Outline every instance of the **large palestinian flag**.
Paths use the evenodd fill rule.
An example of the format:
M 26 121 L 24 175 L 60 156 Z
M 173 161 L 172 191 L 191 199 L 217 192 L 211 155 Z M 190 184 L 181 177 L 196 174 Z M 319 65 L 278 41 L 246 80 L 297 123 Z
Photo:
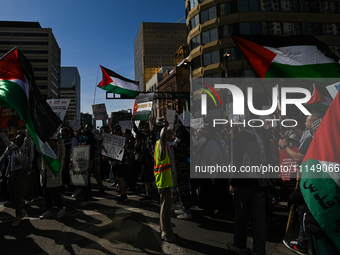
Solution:
M 56 177 L 60 169 L 60 164 L 58 159 L 52 150 L 48 145 L 47 142 L 61 123 L 60 119 L 52 110 L 40 93 L 35 83 L 33 71 L 31 64 L 19 50 L 18 48 L 14 48 L 0 59 L 0 105 L 15 110 L 25 125 L 38 149 L 42 154 L 46 162 Z
M 327 235 L 328 235 L 340 252 L 340 164 L 340 145 L 339 147 L 340 135 L 339 129 L 340 123 L 340 96 L 339 92 L 329 108 L 316 132 L 302 163 L 302 177 L 300 185 L 302 193 L 309 209 L 314 217 Z
M 102 70 L 102 80 L 98 85 L 98 87 L 112 93 L 118 94 L 125 95 L 131 98 L 135 98 L 139 93 L 139 82 L 134 81 L 126 78 L 102 66 L 100 66 Z
M 297 36 L 256 35 L 231 35 L 234 41 L 241 51 L 255 73 L 258 77 L 265 78 L 290 77 L 295 78 L 327 78 L 340 77 L 340 69 L 339 58 L 330 50 L 328 46 L 314 37 L 309 35 Z

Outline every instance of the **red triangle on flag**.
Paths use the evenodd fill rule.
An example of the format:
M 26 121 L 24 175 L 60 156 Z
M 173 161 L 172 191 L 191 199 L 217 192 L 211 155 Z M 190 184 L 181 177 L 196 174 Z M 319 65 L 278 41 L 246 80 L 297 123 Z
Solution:
M 313 93 L 311 99 L 305 104 L 307 105 L 316 104 L 320 103 L 327 102 L 327 99 L 325 97 L 320 91 L 314 83 L 313 85 Z
M 231 35 L 232 38 L 238 47 L 239 47 L 246 59 L 249 63 L 253 70 L 258 76 L 258 77 L 265 78 L 265 75 L 272 61 L 276 56 L 276 54 L 260 45 L 235 35 Z

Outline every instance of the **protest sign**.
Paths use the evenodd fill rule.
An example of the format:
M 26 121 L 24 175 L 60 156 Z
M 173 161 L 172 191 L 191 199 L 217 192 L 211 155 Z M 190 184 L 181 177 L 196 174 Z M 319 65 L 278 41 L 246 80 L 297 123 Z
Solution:
M 337 94 L 340 89 L 340 82 L 327 86 L 326 87 L 329 93 L 332 97 L 333 99 L 335 98 Z
M 23 122 L 19 117 L 17 113 L 13 110 L 8 108 L 2 107 L 0 107 L 0 127 L 1 129 L 6 128 L 17 127 L 21 127 L 25 126 Z
M 89 144 L 84 146 L 77 146 L 73 147 L 72 169 L 70 173 L 71 181 L 73 185 L 80 186 L 87 186 L 88 184 L 88 169 L 90 161 L 90 148 Z
M 166 117 L 169 124 L 169 126 L 171 126 L 172 127 L 174 123 L 175 119 L 176 112 L 175 110 L 167 109 L 166 113 Z
M 133 113 L 133 117 L 132 117 L 134 121 L 137 120 L 148 120 L 151 113 L 153 103 L 154 93 L 149 93 L 145 94 L 140 94 L 140 95 L 136 97 L 134 105 Z
M 60 119 L 62 122 L 64 119 L 70 102 L 70 99 L 47 99 L 46 101 L 49 105 L 53 111 Z
M 186 111 L 184 112 L 178 116 L 178 117 L 184 126 L 188 126 L 186 127 L 190 126 L 190 122 L 191 116 L 189 111 Z
M 77 120 L 75 118 L 70 124 L 69 122 L 69 126 L 75 131 L 79 130 L 81 127 Z
M 108 134 L 103 134 L 102 153 L 102 155 L 115 159 L 122 161 L 123 156 L 124 154 L 124 150 L 123 146 L 125 145 L 125 137 L 121 136 L 114 135 Z
M 97 105 L 92 105 L 93 114 L 95 119 L 98 120 L 106 120 L 108 118 L 105 104 L 95 104 Z
M 133 126 L 131 120 L 126 120 L 124 121 L 119 121 L 119 124 L 121 127 L 122 132 L 124 132 L 125 129 L 133 130 L 132 129 Z
M 204 128 L 204 122 L 203 118 L 195 118 L 197 119 L 192 118 L 190 121 L 190 127 L 194 128 L 195 129 Z
M 284 181 L 289 181 L 292 173 L 296 172 L 299 168 L 298 163 L 291 158 L 287 153 L 285 150 L 280 150 L 280 178 Z M 295 150 L 297 153 L 299 148 L 296 147 L 291 149 Z

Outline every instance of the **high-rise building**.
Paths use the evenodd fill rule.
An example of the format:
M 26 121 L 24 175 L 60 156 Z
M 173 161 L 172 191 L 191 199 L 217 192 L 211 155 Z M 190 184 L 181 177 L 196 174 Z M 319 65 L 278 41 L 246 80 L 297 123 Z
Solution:
M 187 19 L 186 23 L 188 31 L 188 36 L 187 40 L 190 52 L 189 59 L 191 63 L 191 75 L 193 78 L 206 77 L 225 77 L 225 68 L 224 57 L 225 53 L 230 53 L 227 62 L 227 67 L 228 77 L 254 77 L 254 74 L 231 38 L 230 35 L 234 33 L 245 34 L 303 35 L 312 35 L 325 43 L 340 57 L 340 29 L 339 0 L 331 1 L 309 0 L 194 0 L 186 0 Z
M 39 22 L 34 22 L 0 21 L 0 55 L 3 55 L 16 46 L 19 48 L 31 63 L 33 68 L 36 82 L 41 94 L 46 98 L 60 98 L 60 62 L 61 50 L 52 32 L 52 28 L 42 28 Z
M 75 119 L 80 123 L 80 93 L 81 95 L 80 86 L 80 76 L 77 67 L 61 67 L 61 79 L 60 94 L 60 98 L 65 99 L 71 99 L 63 124 L 66 126 Z
M 143 22 L 140 27 L 134 42 L 134 51 L 135 73 L 135 80 L 140 82 L 140 91 L 146 91 L 146 84 L 161 67 L 166 66 L 174 66 L 174 57 L 178 48 L 185 43 L 186 45 L 187 35 L 186 25 L 183 23 L 151 23 Z

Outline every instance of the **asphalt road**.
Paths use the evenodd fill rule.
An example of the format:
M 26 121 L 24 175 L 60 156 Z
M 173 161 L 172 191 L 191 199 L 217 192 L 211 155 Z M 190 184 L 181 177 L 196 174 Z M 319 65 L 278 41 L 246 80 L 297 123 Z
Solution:
M 142 186 L 139 182 L 140 189 L 133 193 L 129 193 L 129 201 L 124 205 L 118 205 L 114 199 L 118 193 L 110 188 L 106 190 L 107 195 L 103 197 L 95 197 L 90 205 L 82 209 L 77 207 L 80 198 L 75 199 L 71 198 L 72 193 L 66 193 L 64 197 L 64 203 L 66 210 L 65 216 L 60 219 L 55 218 L 58 211 L 55 207 L 53 218 L 40 221 L 39 217 L 45 210 L 43 202 L 36 205 L 24 206 L 29 216 L 24 218 L 18 227 L 10 227 L 15 214 L 13 208 L 3 207 L 3 200 L 0 204 L 0 255 L 27 254 L 140 254 L 232 254 L 226 247 L 226 243 L 233 240 L 233 215 L 224 212 L 214 213 L 205 211 L 195 206 L 192 211 L 193 220 L 180 220 L 173 217 L 172 222 L 174 231 L 179 237 L 179 243 L 173 244 L 162 241 L 159 236 L 159 207 L 156 201 L 151 203 L 143 203 L 139 201 Z M 287 202 L 279 202 L 272 207 L 279 224 L 272 228 L 268 228 L 266 249 L 268 254 L 295 254 L 282 245 L 288 214 Z M 291 236 L 296 237 L 298 229 L 296 216 Z M 252 229 L 248 230 L 248 247 L 252 247 Z M 96 184 L 93 184 L 93 191 L 96 192 Z M 109 186 L 108 182 L 103 181 L 105 186 Z M 93 178 L 92 183 L 96 183 Z

